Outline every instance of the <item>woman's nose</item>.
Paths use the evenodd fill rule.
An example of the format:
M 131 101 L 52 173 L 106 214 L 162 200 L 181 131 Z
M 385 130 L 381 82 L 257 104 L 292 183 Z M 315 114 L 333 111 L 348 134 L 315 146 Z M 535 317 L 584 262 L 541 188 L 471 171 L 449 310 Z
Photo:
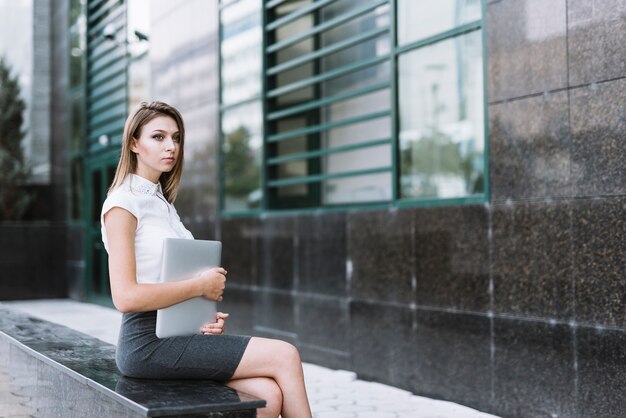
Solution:
M 173 151 L 175 148 L 175 144 L 172 138 L 167 138 L 165 141 L 165 149 L 168 151 Z

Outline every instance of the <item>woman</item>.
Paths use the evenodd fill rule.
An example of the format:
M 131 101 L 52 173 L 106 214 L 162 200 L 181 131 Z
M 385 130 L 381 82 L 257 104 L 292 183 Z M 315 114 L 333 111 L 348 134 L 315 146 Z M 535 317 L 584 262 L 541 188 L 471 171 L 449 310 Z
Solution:
M 199 335 L 158 339 L 155 334 L 156 310 L 199 296 L 221 302 L 227 273 L 223 268 L 213 268 L 191 279 L 170 283 L 158 283 L 163 239 L 168 237 L 193 239 L 192 235 L 182 224 L 173 205 L 178 189 L 183 168 L 184 126 L 180 113 L 164 102 L 143 103 L 128 117 L 125 126 L 120 160 L 101 215 L 103 241 L 108 253 L 111 289 L 114 305 L 124 314 L 115 358 L 120 371 L 127 376 L 143 378 L 203 378 L 226 382 L 228 386 L 249 393 L 267 401 L 267 407 L 258 411 L 259 417 L 311 417 L 299 354 L 295 347 L 283 341 L 253 337 L 224 335 L 224 323 L 229 314 L 218 313 L 214 323 L 206 324 Z

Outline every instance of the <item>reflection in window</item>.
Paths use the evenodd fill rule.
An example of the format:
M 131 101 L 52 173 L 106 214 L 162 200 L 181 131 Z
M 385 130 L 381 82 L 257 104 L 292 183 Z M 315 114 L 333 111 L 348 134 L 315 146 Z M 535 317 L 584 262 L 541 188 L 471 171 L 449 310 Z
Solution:
M 243 0 L 236 2 L 223 2 L 220 19 L 222 36 L 220 48 L 221 60 L 221 100 L 222 154 L 221 175 L 223 195 L 222 209 L 226 211 L 242 211 L 260 208 L 262 199 L 261 170 L 262 164 L 263 126 L 262 109 L 260 97 L 261 91 L 262 34 L 261 21 L 261 0 Z
M 481 0 L 439 0 L 435 1 L 413 0 L 398 0 L 397 6 L 398 26 L 398 44 L 402 45 L 429 37 L 452 29 L 463 24 L 481 19 L 482 10 Z
M 261 130 L 262 124 L 261 103 L 257 101 L 224 112 L 222 116 L 223 142 L 222 150 L 223 154 L 222 165 L 224 181 L 223 185 L 224 193 L 224 209 L 232 211 L 259 208 L 261 201 L 261 188 L 260 173 L 262 154 L 262 135 Z
M 222 100 L 223 105 L 232 105 L 259 96 L 261 92 L 261 52 L 262 48 L 261 11 L 261 0 L 243 0 L 223 9 L 221 16 L 222 32 L 221 57 Z
M 129 108 L 133 108 L 143 101 L 149 101 L 151 96 L 150 89 L 150 71 L 149 48 L 150 24 L 150 10 L 151 0 L 128 0 L 127 7 L 127 33 L 129 61 L 128 73 L 129 81 L 128 87 L 129 103 Z
M 399 76 L 401 187 L 402 198 L 447 198 L 471 196 L 483 192 L 484 159 L 483 81 L 481 30 L 455 37 L 399 56 Z

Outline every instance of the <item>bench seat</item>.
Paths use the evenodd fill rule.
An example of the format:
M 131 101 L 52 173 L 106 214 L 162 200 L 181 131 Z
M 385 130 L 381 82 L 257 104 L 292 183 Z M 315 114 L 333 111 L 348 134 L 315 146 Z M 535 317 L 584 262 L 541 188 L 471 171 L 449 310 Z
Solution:
M 11 385 L 11 392 L 25 415 L 57 417 L 173 417 L 244 418 L 256 416 L 256 408 L 265 407 L 265 401 L 215 382 L 206 380 L 161 380 L 135 379 L 122 376 L 116 367 L 114 346 L 72 329 L 5 308 L 0 308 L 0 375 L 9 375 L 4 378 L 5 385 Z

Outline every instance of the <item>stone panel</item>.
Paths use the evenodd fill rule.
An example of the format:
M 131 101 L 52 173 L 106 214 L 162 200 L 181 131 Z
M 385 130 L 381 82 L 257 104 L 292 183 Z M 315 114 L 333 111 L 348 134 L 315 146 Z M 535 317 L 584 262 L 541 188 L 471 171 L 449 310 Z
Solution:
M 416 298 L 418 306 L 422 305 L 485 312 L 489 309 L 488 239 L 488 220 L 487 209 L 483 206 L 460 206 L 415 210 L 415 228 Z
M 414 256 L 413 242 L 414 215 L 413 210 L 390 210 L 388 211 L 366 211 L 350 213 L 348 220 L 348 251 L 350 262 L 352 266 L 352 273 L 349 277 L 350 289 L 350 295 L 355 298 L 409 304 L 415 302 L 415 291 L 413 283 L 415 261 Z
M 576 292 L 576 321 L 580 323 L 626 328 L 626 197 L 614 197 L 616 198 L 598 199 L 580 201 L 573 210 L 574 246 L 574 268 Z
M 494 309 L 496 313 L 566 320 L 572 319 L 574 315 L 574 287 L 572 267 L 573 248 L 571 222 L 571 204 L 563 200 L 550 203 L 543 202 L 497 206 L 493 209 L 493 248 L 492 253 L 494 292 Z
M 519 200 L 552 197 L 563 197 L 571 195 L 570 166 L 571 138 L 570 140 L 568 98 L 567 92 L 558 92 L 489 106 L 490 164 L 490 192 L 493 201 Z
M 541 321 L 522 321 L 495 317 L 494 322 L 494 388 L 495 414 L 523 418 L 549 417 L 553 416 L 564 417 L 576 417 L 574 345 L 572 328 L 566 325 L 552 324 Z
M 489 103 L 566 87 L 567 77 L 566 0 L 555 0 L 547 2 L 540 0 L 505 0 L 500 2 L 488 4 L 486 20 L 489 85 Z

